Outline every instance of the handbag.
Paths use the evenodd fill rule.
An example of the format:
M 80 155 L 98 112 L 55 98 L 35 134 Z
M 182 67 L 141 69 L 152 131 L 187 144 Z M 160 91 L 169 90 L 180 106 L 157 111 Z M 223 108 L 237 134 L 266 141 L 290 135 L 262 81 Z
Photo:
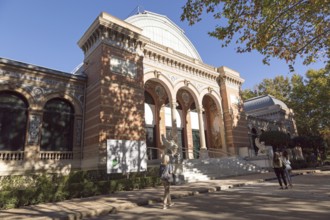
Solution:
M 168 183 L 172 183 L 174 179 L 173 176 L 173 174 L 171 173 L 167 173 L 165 177 L 165 181 L 170 182 Z
M 169 172 L 169 165 L 165 165 L 161 164 L 160 167 L 159 172 L 160 170 L 160 179 L 164 181 L 166 181 L 170 183 L 172 183 L 174 178 L 173 179 L 173 174 Z
M 290 170 L 292 170 L 292 166 L 291 168 L 290 164 L 287 164 L 285 169 Z

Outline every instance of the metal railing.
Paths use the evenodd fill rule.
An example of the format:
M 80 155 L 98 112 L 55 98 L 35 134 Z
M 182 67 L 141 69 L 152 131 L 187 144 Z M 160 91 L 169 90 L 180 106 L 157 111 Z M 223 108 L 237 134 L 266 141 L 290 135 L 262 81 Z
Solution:
M 237 156 L 227 151 L 220 149 L 210 148 L 212 149 L 206 149 L 210 158 L 216 158 L 232 156 Z M 199 159 L 200 154 L 200 150 L 192 149 L 182 148 L 182 151 L 181 159 Z M 147 147 L 147 153 L 148 159 L 149 161 L 154 160 L 159 160 L 160 151 L 162 151 L 163 150 L 155 147 Z M 193 155 L 193 158 L 189 158 L 189 154 L 188 156 L 187 153 Z
M 224 157 L 225 155 L 225 157 L 232 156 L 237 156 L 227 151 L 221 150 L 223 149 L 215 148 L 209 148 L 211 149 L 207 149 L 208 153 L 209 153 L 209 157 L 212 158 Z

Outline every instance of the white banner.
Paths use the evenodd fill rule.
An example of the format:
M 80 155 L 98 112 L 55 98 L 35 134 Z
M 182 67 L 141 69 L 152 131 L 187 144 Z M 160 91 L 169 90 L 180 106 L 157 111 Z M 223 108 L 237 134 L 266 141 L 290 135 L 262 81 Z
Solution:
M 107 139 L 107 173 L 120 173 L 141 172 L 147 170 L 147 166 L 146 143 L 143 141 L 121 140 Z

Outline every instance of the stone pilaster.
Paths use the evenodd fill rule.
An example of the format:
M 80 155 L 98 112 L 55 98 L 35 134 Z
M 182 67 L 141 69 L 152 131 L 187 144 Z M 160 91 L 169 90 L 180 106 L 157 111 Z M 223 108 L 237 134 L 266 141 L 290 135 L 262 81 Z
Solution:
M 223 112 L 224 122 L 226 132 L 227 152 L 231 155 L 236 155 L 238 152 L 238 148 L 245 147 L 249 146 L 249 139 L 248 135 L 247 122 L 242 106 L 242 101 L 240 95 L 240 88 L 244 80 L 240 77 L 239 73 L 226 67 L 219 67 L 218 71 L 220 75 L 218 82 L 220 86 L 220 92 L 222 99 Z

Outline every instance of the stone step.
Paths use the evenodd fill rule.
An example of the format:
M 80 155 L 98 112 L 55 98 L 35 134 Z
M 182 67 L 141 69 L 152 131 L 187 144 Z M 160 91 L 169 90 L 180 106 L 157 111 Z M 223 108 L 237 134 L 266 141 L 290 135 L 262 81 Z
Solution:
M 182 166 L 182 179 L 186 182 L 190 182 L 207 180 L 225 177 L 228 176 L 243 175 L 263 172 L 263 169 L 239 157 L 227 157 L 225 158 L 213 158 L 200 160 L 198 159 L 187 160 L 183 161 Z

